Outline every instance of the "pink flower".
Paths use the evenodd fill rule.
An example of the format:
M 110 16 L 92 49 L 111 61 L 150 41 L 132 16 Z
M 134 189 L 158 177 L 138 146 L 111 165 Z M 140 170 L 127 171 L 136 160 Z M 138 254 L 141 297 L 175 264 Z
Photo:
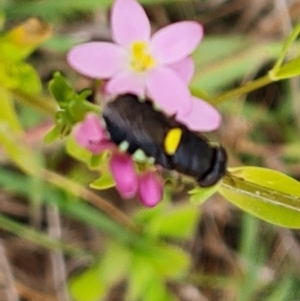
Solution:
M 113 144 L 109 140 L 106 133 L 105 129 L 100 125 L 99 117 L 95 114 L 91 113 L 86 115 L 84 121 L 76 125 L 74 129 L 74 135 L 75 139 L 79 145 L 88 150 L 94 154 L 98 154 L 105 150 L 113 147 Z
M 135 171 L 134 164 L 131 157 L 124 153 L 115 152 L 112 155 L 110 162 L 110 167 L 111 171 L 116 183 L 116 187 L 124 199 L 132 198 L 136 195 L 138 187 L 138 177 Z
M 99 79 L 109 79 L 106 88 L 106 93 L 114 95 L 130 92 L 140 96 L 150 96 L 164 112 L 170 115 L 179 114 L 183 116 L 191 110 L 193 103 L 189 90 L 187 86 L 194 72 L 194 64 L 189 56 L 195 49 L 201 40 L 203 35 L 202 26 L 196 22 L 188 21 L 175 23 L 157 31 L 151 38 L 151 30 L 150 23 L 141 5 L 134 0 L 116 0 L 113 6 L 111 16 L 111 26 L 113 38 L 115 44 L 106 42 L 92 42 L 76 46 L 68 53 L 68 62 L 77 71 L 89 77 Z
M 111 171 L 114 178 L 116 182 L 116 187 L 119 192 L 124 199 L 131 198 L 137 195 L 141 202 L 148 207 L 152 207 L 156 205 L 161 199 L 162 195 L 163 187 L 161 179 L 158 174 L 152 171 L 145 173 L 141 175 L 136 174 L 133 162 L 131 156 L 125 153 L 120 153 L 114 152 L 111 159 L 110 164 Z
M 153 172 L 145 172 L 144 174 L 140 175 L 136 173 L 133 160 L 128 154 L 119 152 L 112 142 L 108 140 L 105 129 L 101 124 L 98 116 L 92 113 L 86 115 L 85 119 L 74 128 L 74 136 L 77 143 L 94 154 L 98 154 L 109 148 L 112 152 L 110 160 L 110 169 L 116 183 L 116 188 L 124 199 L 132 198 L 137 195 L 144 205 L 151 207 L 155 206 L 161 199 L 163 187 L 162 182 L 157 173 Z
M 139 198 L 145 205 L 149 207 L 153 207 L 158 204 L 158 203 L 162 198 L 163 184 L 160 177 L 158 177 L 158 174 L 154 172 L 149 172 L 142 174 L 139 178 L 139 183 L 138 190 L 137 194 Z
M 218 111 L 212 106 L 207 102 L 200 99 L 192 96 L 191 99 L 192 103 L 192 107 L 190 111 L 186 113 L 179 112 L 176 116 L 176 120 L 186 125 L 190 130 L 195 131 L 199 131 L 204 132 L 216 130 L 220 126 L 221 122 L 221 117 Z

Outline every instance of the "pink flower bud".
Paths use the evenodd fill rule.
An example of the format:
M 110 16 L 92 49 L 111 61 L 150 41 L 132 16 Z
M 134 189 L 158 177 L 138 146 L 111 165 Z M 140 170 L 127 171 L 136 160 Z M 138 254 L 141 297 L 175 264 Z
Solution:
M 163 185 L 161 178 L 160 178 L 156 172 L 149 172 L 142 174 L 139 178 L 138 196 L 142 203 L 147 206 L 149 207 L 153 207 L 158 204 L 162 197 Z
M 101 125 L 99 118 L 96 114 L 91 113 L 86 115 L 85 119 L 75 127 L 74 132 L 74 136 L 77 143 L 94 154 L 100 153 L 104 150 L 112 147 L 112 143 L 107 138 L 105 129 Z
M 138 178 L 135 171 L 134 165 L 132 159 L 129 155 L 117 152 L 114 152 L 110 161 L 110 167 L 111 171 L 116 183 L 116 187 L 122 197 L 126 199 L 134 197 L 137 191 L 138 187 Z

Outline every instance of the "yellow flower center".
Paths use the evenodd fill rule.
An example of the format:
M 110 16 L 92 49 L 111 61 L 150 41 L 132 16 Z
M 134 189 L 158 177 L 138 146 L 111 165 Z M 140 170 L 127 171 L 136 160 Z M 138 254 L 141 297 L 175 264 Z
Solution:
M 156 62 L 149 52 L 148 45 L 146 42 L 141 41 L 137 42 L 134 42 L 131 47 L 131 58 L 130 65 L 134 71 L 139 72 L 143 72 L 147 70 L 148 69 L 153 68 L 156 64 Z

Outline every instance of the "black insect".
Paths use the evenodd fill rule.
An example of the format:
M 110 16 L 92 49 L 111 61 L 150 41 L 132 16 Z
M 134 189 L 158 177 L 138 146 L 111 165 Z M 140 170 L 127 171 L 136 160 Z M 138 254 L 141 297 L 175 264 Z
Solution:
M 166 116 L 161 112 L 154 109 L 152 103 L 148 100 L 141 102 L 136 95 L 129 94 L 125 94 L 116 97 L 113 101 L 108 103 L 104 109 L 103 114 L 110 137 L 113 142 L 118 145 L 124 141 L 127 141 L 129 146 L 126 152 L 133 154 L 136 150 L 141 149 L 147 156 L 155 158 L 155 163 L 169 170 L 175 170 L 189 176 L 194 177 L 200 186 L 205 187 L 211 186 L 219 181 L 224 175 L 226 170 L 227 156 L 225 151 L 222 147 L 210 145 L 207 139 L 187 129 L 187 127 L 171 118 Z

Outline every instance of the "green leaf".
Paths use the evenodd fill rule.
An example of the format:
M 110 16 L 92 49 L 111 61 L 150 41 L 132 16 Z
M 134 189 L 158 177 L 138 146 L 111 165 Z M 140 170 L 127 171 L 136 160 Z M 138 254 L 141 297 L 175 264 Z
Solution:
M 73 89 L 62 75 L 58 72 L 55 72 L 53 79 L 49 83 L 48 87 L 51 93 L 54 97 L 59 105 L 60 109 L 56 111 L 55 118 L 57 129 L 54 131 L 60 131 L 60 136 L 64 137 L 69 135 L 74 125 L 79 122 L 83 120 L 86 113 L 89 112 L 93 112 L 99 114 L 100 111 L 99 106 L 92 104 L 85 99 L 91 94 L 91 91 L 86 89 L 78 93 Z M 55 133 L 53 135 L 48 139 L 53 139 Z
M 161 214 L 151 221 L 147 226 L 149 232 L 158 236 L 168 237 L 178 239 L 185 239 L 191 236 L 195 229 L 196 223 L 198 219 L 198 212 L 196 208 L 188 203 L 184 204 L 176 207 L 168 208 L 168 210 L 164 210 Z
M 23 171 L 29 174 L 38 174 L 39 166 L 40 164 L 39 159 L 35 153 L 31 149 L 27 148 L 24 144 L 21 143 L 21 137 L 14 132 L 7 124 L 0 123 L 0 144 L 4 149 L 10 159 Z
M 73 157 L 81 162 L 88 164 L 91 160 L 92 156 L 92 153 L 77 144 L 73 136 L 69 136 L 67 139 L 66 144 L 66 149 L 69 154 Z
M 125 245 L 118 242 L 112 238 L 112 239 L 108 240 L 108 243 L 106 244 L 104 253 L 101 257 L 101 261 L 99 265 L 99 271 L 102 276 L 101 276 L 107 286 L 111 286 L 119 282 L 123 279 L 126 279 L 130 268 L 131 256 L 131 250 Z
M 230 169 L 228 175 L 224 179 L 218 190 L 225 198 L 243 210 L 273 224 L 285 227 L 294 228 L 300 228 L 300 183 L 284 174 L 277 171 L 258 167 L 241 167 Z
M 98 190 L 102 190 L 114 187 L 115 186 L 115 182 L 114 179 L 110 173 L 105 173 L 93 182 L 90 185 L 90 187 Z
M 300 75 L 300 56 L 291 60 L 282 66 L 276 73 L 272 70 L 271 70 L 269 74 L 275 80 L 280 80 L 289 78 L 293 77 L 298 76 Z
M 66 114 L 65 118 L 69 118 L 74 123 L 82 120 L 84 116 L 87 111 L 93 111 L 99 113 L 98 107 L 90 103 L 85 99 L 93 92 L 87 88 L 79 93 L 76 92 L 74 88 L 70 85 L 66 79 L 60 72 L 56 72 L 53 76 L 48 85 L 49 91 L 54 97 L 57 101 L 62 111 L 66 111 Z
M 216 192 L 217 192 L 218 188 L 218 185 L 214 185 L 214 186 L 206 188 L 198 187 L 188 192 L 191 195 L 190 200 L 192 203 L 197 204 L 201 204 L 203 203 Z
M 98 169 L 101 165 L 101 164 L 107 160 L 109 152 L 107 151 L 105 151 L 100 154 L 92 154 L 90 161 L 88 165 L 91 170 L 93 170 Z
M 160 236 L 165 236 L 180 239 L 184 239 L 190 237 L 193 233 L 195 229 L 198 218 L 198 214 L 197 209 L 189 204 L 182 206 L 174 207 L 165 215 L 161 221 L 160 225 L 158 227 L 158 232 Z
M 162 245 L 153 246 L 153 248 L 149 248 L 148 253 L 149 254 L 145 254 L 146 259 L 147 257 L 148 262 L 152 264 L 155 269 L 157 274 L 161 277 L 172 279 L 175 279 L 182 276 L 186 273 L 188 268 L 190 264 L 190 259 L 187 253 L 185 253 L 182 249 L 166 244 L 160 244 Z
M 71 119 L 74 123 L 79 122 L 84 119 L 85 114 L 88 110 L 85 103 L 85 100 L 80 97 L 77 96 L 69 102 L 68 105 L 67 109 L 70 117 L 71 117 Z
M 60 105 L 61 104 L 66 103 L 76 97 L 76 94 L 74 90 L 69 84 L 66 79 L 62 75 L 60 72 L 55 72 L 54 76 L 53 74 L 53 79 L 50 80 L 48 87 L 50 92 L 54 97 Z
M 280 54 L 279 54 L 275 64 L 271 71 L 271 73 L 276 74 L 278 73 L 278 71 L 281 67 L 282 63 L 283 63 L 285 58 L 293 43 L 294 43 L 298 36 L 300 32 L 300 23 L 298 23 L 293 30 L 286 39 L 282 47 Z
M 35 49 L 52 35 L 52 26 L 44 22 L 40 19 L 31 17 L 23 22 L 17 26 L 13 28 L 0 38 L 0 45 L 4 46 L 0 55 L 4 55 L 8 58 L 15 60 L 21 60 L 25 58 L 35 50 Z
M 2 86 L 8 89 L 18 89 L 31 94 L 38 94 L 41 90 L 41 84 L 40 79 L 37 73 L 34 68 L 30 65 L 22 61 L 14 61 L 0 57 L 0 82 Z M 1 47 L 0 50 L 1 53 Z
M 142 297 L 144 297 L 144 301 L 173 301 L 178 300 L 178 299 L 172 296 L 168 291 L 167 283 L 161 279 L 156 277 L 149 282 L 147 287 L 146 290 L 147 293 Z
M 0 100 L 1 104 L 0 117 L 1 122 L 7 123 L 12 130 L 21 130 L 22 128 L 19 122 L 18 116 L 17 116 L 13 101 L 11 99 L 9 95 L 5 90 L 0 88 Z
M 170 207 L 170 206 L 169 202 L 160 202 L 158 205 L 152 208 L 142 208 L 137 211 L 136 212 L 134 216 L 134 220 L 142 226 L 147 228 L 150 224 L 151 223 L 155 223 L 154 220 L 159 219 L 161 215 L 164 215 L 164 212 L 168 211 Z
M 79 161 L 85 163 L 92 170 L 97 170 L 102 164 L 106 164 L 109 157 L 109 151 L 104 151 L 100 154 L 95 155 L 91 153 L 91 152 L 77 144 L 74 137 L 71 135 L 67 138 L 66 145 L 66 149 L 68 153 L 69 154 L 73 157 Z M 55 136 L 56 134 L 54 131 L 53 135 Z M 49 133 L 51 139 L 51 133 Z
M 44 139 L 45 144 L 46 143 L 50 143 L 54 141 L 58 138 L 60 137 L 60 130 L 58 126 L 54 126 L 46 135 Z
M 144 229 L 147 235 L 149 235 L 153 238 L 162 237 L 166 238 L 166 237 L 178 239 L 184 239 L 190 236 L 193 232 L 195 228 L 196 222 L 198 219 L 198 211 L 195 207 L 188 203 L 183 203 L 175 206 L 168 202 L 162 202 L 154 208 L 141 209 L 138 211 L 134 218 Z
M 162 301 L 173 300 L 168 298 L 166 280 L 157 275 L 151 266 L 148 261 L 143 258 L 136 256 L 132 262 L 132 266 L 130 272 L 128 287 L 127 300 L 136 301 L 140 300 L 145 301 Z
M 72 278 L 69 284 L 69 288 L 72 295 L 76 301 L 96 301 L 103 297 L 106 291 L 106 287 L 105 287 L 100 274 L 98 266 L 94 266 L 78 276 Z
M 151 263 L 147 259 L 147 257 L 144 257 L 140 254 L 134 253 L 133 256 L 131 266 L 129 271 L 128 283 L 127 300 L 135 301 L 142 300 L 144 295 L 147 293 L 147 287 L 150 282 L 158 276 L 155 272 Z
M 26 63 L 21 63 L 16 66 L 17 70 L 16 69 L 17 73 L 16 75 L 18 80 L 18 84 L 15 88 L 19 89 L 27 93 L 34 94 L 38 94 L 41 90 L 42 87 L 41 82 L 39 76 L 34 68 L 30 65 Z

